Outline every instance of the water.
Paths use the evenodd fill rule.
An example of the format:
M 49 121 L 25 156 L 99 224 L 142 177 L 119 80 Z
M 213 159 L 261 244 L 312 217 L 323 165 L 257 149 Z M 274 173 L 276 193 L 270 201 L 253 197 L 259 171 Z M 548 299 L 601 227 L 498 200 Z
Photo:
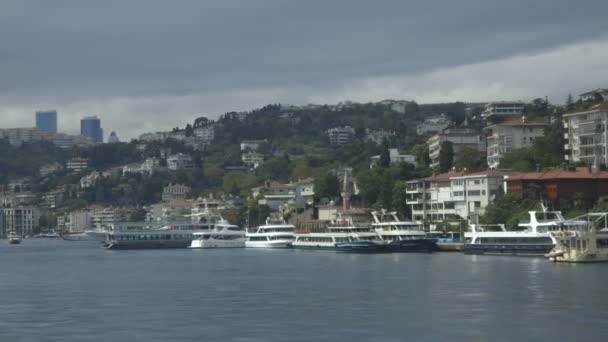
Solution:
M 572 265 L 552 264 L 541 258 L 474 256 L 447 253 L 362 255 L 290 250 L 182 250 L 110 251 L 99 248 L 95 243 L 54 240 L 25 240 L 22 245 L 11 246 L 0 240 L 0 341 L 405 341 L 513 341 L 520 340 L 551 341 L 598 341 L 608 336 L 608 264 Z

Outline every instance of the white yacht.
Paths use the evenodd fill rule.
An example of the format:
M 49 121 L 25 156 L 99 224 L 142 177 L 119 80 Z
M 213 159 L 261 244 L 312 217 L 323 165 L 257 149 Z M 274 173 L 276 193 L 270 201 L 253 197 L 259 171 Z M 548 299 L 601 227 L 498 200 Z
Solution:
M 193 233 L 193 240 L 188 248 L 196 249 L 201 248 L 245 248 L 245 231 L 236 225 L 231 225 L 226 221 L 222 221 L 215 224 L 214 228 L 210 231 L 198 232 Z
M 351 216 L 344 217 L 338 213 L 338 216 L 328 224 L 325 232 L 315 232 L 300 234 L 295 234 L 295 240 L 292 247 L 299 249 L 334 250 L 350 251 L 356 249 L 371 249 L 375 247 L 379 248 L 385 245 L 378 237 L 378 236 L 371 228 L 369 224 L 359 224 L 354 222 Z
M 503 225 L 497 225 L 498 229 L 490 229 L 486 227 L 471 225 L 469 232 L 465 232 L 465 238 L 466 242 L 464 248 L 465 254 L 488 254 L 511 255 L 530 255 L 543 256 L 553 248 L 556 243 L 556 239 L 550 232 L 569 230 L 579 230 L 587 225 L 587 221 L 575 220 L 565 220 L 560 211 L 547 211 L 543 205 L 543 211 L 529 211 L 529 222 L 518 224 L 519 230 L 515 231 L 507 231 Z
M 576 219 L 587 218 L 587 225 L 578 227 L 579 229 L 575 226 L 568 229 L 557 231 L 552 231 L 551 234 L 556 240 L 556 245 L 550 252 L 544 255 L 554 262 L 570 262 L 574 263 L 591 262 L 608 262 L 608 213 L 589 213 Z M 599 224 L 603 223 L 603 227 Z
M 287 224 L 284 220 L 278 220 L 269 218 L 266 219 L 265 224 L 258 227 L 253 231 L 246 230 L 246 238 L 245 247 L 260 248 L 286 248 L 291 247 L 295 237 L 294 232 L 295 226 L 291 224 Z
M 372 212 L 373 219 L 372 226 L 380 239 L 384 241 L 392 252 L 430 252 L 437 249 L 435 239 L 429 238 L 421 227 L 417 223 L 409 221 L 403 221 L 399 219 L 396 212 L 388 212 L 384 210 Z
M 96 241 L 101 242 L 105 241 L 108 232 L 104 229 L 93 229 L 89 230 L 74 232 L 65 232 L 60 235 L 62 239 L 69 241 Z
M 19 234 L 16 232 L 11 230 L 8 234 L 8 240 L 9 244 L 18 244 L 21 242 L 21 238 Z

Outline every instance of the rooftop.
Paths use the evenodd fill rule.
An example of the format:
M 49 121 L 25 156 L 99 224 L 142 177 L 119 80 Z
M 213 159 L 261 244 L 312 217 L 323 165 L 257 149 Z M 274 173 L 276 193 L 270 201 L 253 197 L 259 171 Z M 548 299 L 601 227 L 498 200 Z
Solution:
M 512 181 L 519 180 L 538 180 L 561 179 L 608 179 L 608 171 L 603 171 L 596 168 L 582 167 L 574 167 L 570 168 L 563 168 L 555 169 L 543 172 L 516 173 L 509 176 L 508 180 Z

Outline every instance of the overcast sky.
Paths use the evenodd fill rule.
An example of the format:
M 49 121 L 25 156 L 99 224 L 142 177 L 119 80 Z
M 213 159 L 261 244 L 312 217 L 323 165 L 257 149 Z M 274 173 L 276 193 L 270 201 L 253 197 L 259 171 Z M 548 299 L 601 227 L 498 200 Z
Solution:
M 253 109 L 268 103 L 335 103 L 346 100 L 365 102 L 386 99 L 413 99 L 420 103 L 455 101 L 523 100 L 547 96 L 551 102 L 563 102 L 568 93 L 575 94 L 598 87 L 608 87 L 608 1 L 534 0 L 374 0 L 39 0 L 1 0 L 0 5 L 0 127 L 25 127 L 34 125 L 34 111 L 41 109 L 56 109 L 59 113 L 59 130 L 71 133 L 79 131 L 79 118 L 98 114 L 107 135 L 114 129 L 123 140 L 148 131 L 164 130 L 184 125 L 202 114 L 214 119 L 225 112 Z

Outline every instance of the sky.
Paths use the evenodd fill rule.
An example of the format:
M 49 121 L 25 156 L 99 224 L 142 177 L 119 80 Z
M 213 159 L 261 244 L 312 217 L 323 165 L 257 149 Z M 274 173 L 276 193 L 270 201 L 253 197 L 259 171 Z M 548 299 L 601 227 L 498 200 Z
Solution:
M 213 119 L 226 112 L 256 109 L 268 103 L 296 104 L 380 101 L 386 99 L 405 99 L 424 103 L 458 101 L 527 100 L 547 96 L 550 102 L 562 104 L 569 93 L 575 95 L 599 87 L 608 87 L 608 1 L 522 0 L 374 0 L 30 0 L 1 0 L 0 5 L 0 128 L 33 126 L 35 110 L 57 109 L 59 117 L 59 131 L 77 134 L 81 116 L 99 115 L 106 135 L 115 130 L 124 141 L 143 133 L 181 127 L 202 115 Z

